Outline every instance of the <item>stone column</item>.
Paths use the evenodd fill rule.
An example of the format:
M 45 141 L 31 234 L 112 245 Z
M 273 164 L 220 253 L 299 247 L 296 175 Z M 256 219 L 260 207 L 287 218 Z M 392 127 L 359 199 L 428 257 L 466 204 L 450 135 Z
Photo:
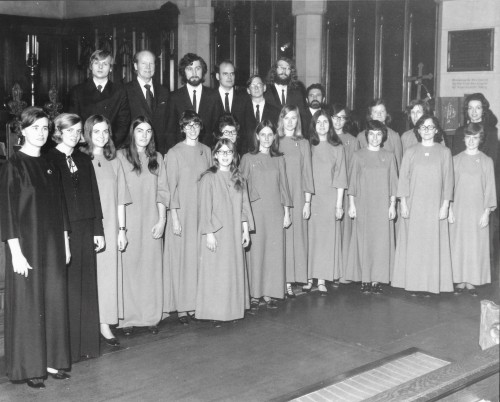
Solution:
M 208 66 L 208 72 L 205 78 L 207 85 L 210 85 L 210 77 L 212 65 L 210 49 L 211 37 L 211 25 L 214 20 L 214 11 L 210 0 L 177 0 L 176 2 L 180 12 L 178 23 L 178 55 L 180 60 L 186 53 L 196 53 L 204 59 Z
M 321 83 L 321 73 L 323 41 L 323 16 L 326 11 L 326 0 L 322 0 L 318 1 L 314 0 L 292 0 L 292 14 L 296 17 L 295 28 L 295 48 L 296 62 L 299 79 L 303 82 L 306 87 L 314 83 Z

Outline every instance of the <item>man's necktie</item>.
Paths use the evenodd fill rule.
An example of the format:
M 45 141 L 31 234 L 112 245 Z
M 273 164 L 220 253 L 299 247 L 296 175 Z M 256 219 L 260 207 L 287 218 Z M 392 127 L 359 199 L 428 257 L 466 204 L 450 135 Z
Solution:
M 225 111 L 226 113 L 230 113 L 229 98 L 229 93 L 225 93 Z
M 143 85 L 146 89 L 146 101 L 150 109 L 153 110 L 153 98 L 154 100 L 153 94 L 151 91 L 151 85 L 147 84 Z
M 103 89 L 102 85 L 98 85 L 97 88 L 98 92 L 102 93 L 100 92 L 102 92 L 102 87 Z
M 286 103 L 285 95 L 285 91 L 283 88 L 282 91 L 282 100 L 281 98 L 282 105 L 283 107 Z
M 258 103 L 256 106 L 256 111 L 255 116 L 257 123 L 260 123 L 260 112 L 259 108 L 260 106 Z
M 196 94 L 196 90 L 193 90 L 193 107 L 195 112 L 197 112 L 197 103 Z

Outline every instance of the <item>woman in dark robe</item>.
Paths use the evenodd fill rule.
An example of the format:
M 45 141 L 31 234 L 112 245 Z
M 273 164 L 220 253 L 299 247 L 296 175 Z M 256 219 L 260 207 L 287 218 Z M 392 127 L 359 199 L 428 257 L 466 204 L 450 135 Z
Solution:
M 58 144 L 44 156 L 57 167 L 61 174 L 71 228 L 71 240 L 70 244 L 72 257 L 68 270 L 68 287 L 71 355 L 73 363 L 85 358 L 95 357 L 99 356 L 99 336 L 100 332 L 96 272 L 96 253 L 104 247 L 104 237 L 101 206 L 96 178 L 90 157 L 75 148 L 81 139 L 82 129 L 82 123 L 80 117 L 74 114 L 65 113 L 58 115 L 54 121 L 55 129 L 52 139 Z
M 13 155 L 0 171 L 0 239 L 8 243 L 6 265 L 5 355 L 7 376 L 12 381 L 25 381 L 32 388 L 44 388 L 44 379 L 48 374 L 57 379 L 70 378 L 62 369 L 69 369 L 71 364 L 68 326 L 66 266 L 70 259 L 69 240 L 68 236 L 69 224 L 60 176 L 51 163 L 40 157 L 41 148 L 48 138 L 49 117 L 39 108 L 29 107 L 21 114 L 21 132 L 25 142 L 21 150 Z

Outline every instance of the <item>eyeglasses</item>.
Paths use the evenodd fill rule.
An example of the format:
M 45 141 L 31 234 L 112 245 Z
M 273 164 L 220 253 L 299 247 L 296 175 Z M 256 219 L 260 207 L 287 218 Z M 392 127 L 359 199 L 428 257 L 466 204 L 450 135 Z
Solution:
M 198 123 L 190 123 L 192 124 L 188 124 L 184 126 L 184 129 L 187 130 L 193 130 L 198 129 L 202 126 Z
M 234 154 L 233 150 L 223 151 L 219 151 L 221 150 L 217 151 L 217 154 L 224 156 L 229 156 Z
M 435 130 L 437 128 L 434 126 L 420 126 L 419 129 L 420 130 L 424 132 L 427 132 Z
M 250 87 L 252 89 L 259 89 L 263 87 L 264 85 L 261 83 L 257 83 L 259 84 L 251 84 Z
M 343 121 L 341 120 L 346 120 L 346 116 L 333 116 L 332 119 L 335 120 L 339 120 Z
M 237 131 L 236 130 L 228 131 L 230 130 L 228 130 L 222 131 L 222 134 L 228 136 L 235 136 L 237 135 Z

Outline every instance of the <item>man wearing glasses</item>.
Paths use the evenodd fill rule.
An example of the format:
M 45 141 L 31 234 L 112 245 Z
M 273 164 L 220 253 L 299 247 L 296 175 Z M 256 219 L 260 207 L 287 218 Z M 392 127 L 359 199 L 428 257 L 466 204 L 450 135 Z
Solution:
M 241 130 L 241 139 L 239 149 L 239 151 L 243 154 L 251 150 L 253 146 L 253 138 L 257 125 L 264 120 L 269 120 L 276 126 L 279 117 L 280 109 L 266 100 L 264 94 L 266 90 L 266 86 L 259 75 L 252 75 L 247 81 L 247 92 L 250 96 L 250 102 L 247 102 L 245 110 L 245 116 L 244 123 L 245 131 Z
M 202 120 L 204 128 L 204 132 L 200 134 L 201 141 L 210 147 L 213 142 L 213 133 L 217 117 L 218 117 L 216 108 L 217 96 L 217 92 L 203 84 L 206 74 L 208 70 L 207 65 L 203 58 L 193 53 L 188 53 L 180 60 L 178 70 L 184 86 L 171 93 L 168 104 L 167 135 L 166 148 L 165 153 L 182 139 L 181 133 L 179 125 L 179 120 L 183 112 L 189 109 L 195 111 Z

